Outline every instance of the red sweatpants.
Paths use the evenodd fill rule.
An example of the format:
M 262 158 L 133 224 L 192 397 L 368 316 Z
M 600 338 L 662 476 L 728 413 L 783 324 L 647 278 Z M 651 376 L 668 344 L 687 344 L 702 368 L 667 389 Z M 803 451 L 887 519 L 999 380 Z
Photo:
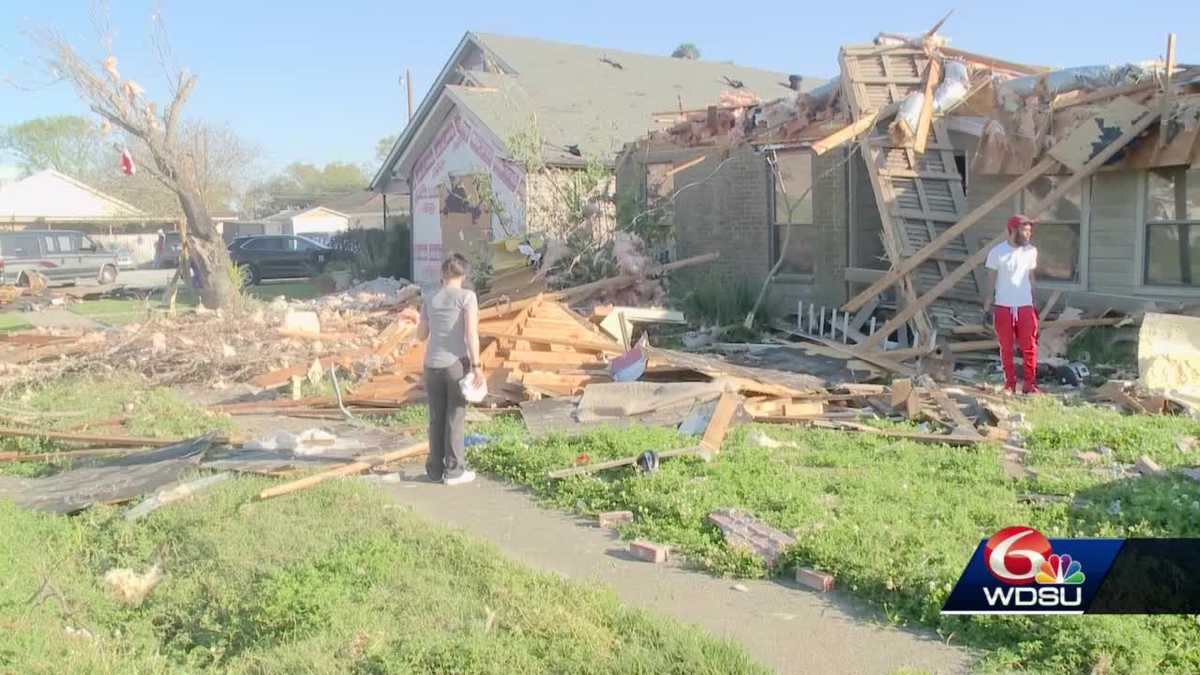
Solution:
M 1023 360 L 1024 391 L 1028 392 L 1036 383 L 1038 328 L 1038 316 L 1034 306 L 1028 305 L 1015 308 L 997 305 L 994 308 L 994 327 L 998 338 L 1006 388 L 1016 390 L 1016 377 L 1014 361 L 1014 338 L 1019 346 Z

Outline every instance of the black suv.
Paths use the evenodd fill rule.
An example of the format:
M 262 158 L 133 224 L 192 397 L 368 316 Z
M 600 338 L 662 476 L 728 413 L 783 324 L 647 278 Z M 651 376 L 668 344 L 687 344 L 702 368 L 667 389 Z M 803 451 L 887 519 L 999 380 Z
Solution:
M 349 260 L 353 257 L 349 253 L 325 246 L 304 237 L 287 235 L 254 235 L 234 238 L 228 246 L 231 259 L 241 270 L 246 284 L 251 285 L 265 279 L 298 278 L 320 275 L 331 260 Z

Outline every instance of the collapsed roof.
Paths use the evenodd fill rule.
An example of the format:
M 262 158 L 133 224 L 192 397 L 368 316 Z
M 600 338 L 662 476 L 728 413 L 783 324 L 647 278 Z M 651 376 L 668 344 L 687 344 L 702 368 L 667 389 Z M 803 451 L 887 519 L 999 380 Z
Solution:
M 855 312 L 892 286 L 898 286 L 899 311 L 882 329 L 864 341 L 866 347 L 878 347 L 888 334 L 910 321 L 924 337 L 936 333 L 935 325 L 978 318 L 983 280 L 978 268 L 992 241 L 969 228 L 1042 174 L 1063 174 L 1063 183 L 1026 211 L 1031 217 L 1053 205 L 1067 189 L 1103 167 L 1141 168 L 1191 164 L 1200 158 L 1200 67 L 1176 66 L 1171 53 L 1166 60 L 1116 66 L 1088 66 L 1058 70 L 1020 64 L 950 48 L 943 37 L 932 31 L 916 38 L 881 33 L 872 43 L 842 46 L 839 56 L 841 76 L 824 87 L 765 103 L 725 98 L 703 110 L 659 119 L 669 126 L 648 136 L 643 142 L 725 147 L 746 143 L 762 147 L 804 147 L 819 155 L 852 140 L 865 161 L 880 212 L 885 250 L 893 269 L 849 301 L 843 308 Z M 966 132 L 979 138 L 972 164 L 976 173 L 1016 176 L 994 200 L 969 211 L 949 131 Z

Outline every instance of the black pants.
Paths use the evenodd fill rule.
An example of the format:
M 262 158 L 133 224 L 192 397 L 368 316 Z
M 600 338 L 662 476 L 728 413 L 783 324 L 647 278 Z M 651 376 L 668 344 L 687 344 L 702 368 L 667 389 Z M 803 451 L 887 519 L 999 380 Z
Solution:
M 445 478 L 456 478 L 466 470 L 464 431 L 466 403 L 458 383 L 464 376 L 466 369 L 464 361 L 460 361 L 448 367 L 437 368 L 426 367 L 424 371 L 425 389 L 428 401 L 429 419 L 429 452 L 426 464 L 427 475 L 431 480 L 439 481 Z

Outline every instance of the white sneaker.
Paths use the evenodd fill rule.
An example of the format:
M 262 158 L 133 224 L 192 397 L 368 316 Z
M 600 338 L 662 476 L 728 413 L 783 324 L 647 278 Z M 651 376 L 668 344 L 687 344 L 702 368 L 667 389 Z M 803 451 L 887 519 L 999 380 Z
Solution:
M 446 478 L 443 483 L 448 486 L 455 486 L 470 483 L 476 479 L 476 474 L 474 471 L 466 470 L 459 476 L 452 478 Z

